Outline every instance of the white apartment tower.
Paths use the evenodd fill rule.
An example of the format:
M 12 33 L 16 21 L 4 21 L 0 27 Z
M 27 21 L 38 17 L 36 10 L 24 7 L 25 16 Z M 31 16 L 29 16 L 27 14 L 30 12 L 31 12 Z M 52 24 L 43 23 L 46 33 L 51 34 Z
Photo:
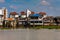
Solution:
M 0 25 L 2 25 L 3 19 L 4 21 L 7 17 L 8 19 L 7 9 L 4 7 L 0 9 Z

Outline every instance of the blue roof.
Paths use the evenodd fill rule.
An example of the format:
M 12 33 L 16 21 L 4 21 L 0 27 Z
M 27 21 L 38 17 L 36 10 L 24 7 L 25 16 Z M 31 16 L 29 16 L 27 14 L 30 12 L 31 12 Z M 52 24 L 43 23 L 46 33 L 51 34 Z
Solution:
M 30 16 L 38 17 L 41 15 L 39 14 L 34 14 Z

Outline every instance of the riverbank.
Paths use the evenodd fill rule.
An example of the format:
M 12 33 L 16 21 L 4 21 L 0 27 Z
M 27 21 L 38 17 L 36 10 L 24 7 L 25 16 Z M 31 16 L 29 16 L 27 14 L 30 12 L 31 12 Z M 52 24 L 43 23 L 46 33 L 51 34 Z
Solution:
M 31 29 L 60 29 L 60 26 L 30 26 L 26 27 L 24 26 L 20 26 L 22 27 L 14 28 L 6 28 L 8 27 L 4 28 L 0 28 L 2 30 L 6 30 L 17 29 L 28 29 L 26 28 Z

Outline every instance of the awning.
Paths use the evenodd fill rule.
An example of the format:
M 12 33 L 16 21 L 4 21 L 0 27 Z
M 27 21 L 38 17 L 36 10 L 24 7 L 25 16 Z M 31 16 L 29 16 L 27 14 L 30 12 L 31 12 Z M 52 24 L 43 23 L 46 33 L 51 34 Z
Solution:
M 5 20 L 12 21 L 15 19 L 13 18 L 8 18 Z

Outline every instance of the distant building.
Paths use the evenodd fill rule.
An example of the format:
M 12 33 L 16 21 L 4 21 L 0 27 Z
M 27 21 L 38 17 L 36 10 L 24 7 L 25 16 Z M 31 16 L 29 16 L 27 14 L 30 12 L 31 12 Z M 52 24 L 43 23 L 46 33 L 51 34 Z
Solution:
M 29 16 L 31 13 L 31 12 L 28 8 L 27 11 L 26 16 L 29 17 Z
M 2 25 L 3 19 L 4 21 L 7 17 L 8 19 L 7 9 L 5 8 L 1 8 L 0 11 L 0 25 Z
M 4 19 L 8 18 L 8 12 L 6 8 L 4 8 L 6 7 L 2 8 L 3 14 Z
M 21 13 L 21 17 L 19 18 L 24 19 L 26 18 L 26 13 L 23 11 L 19 12 Z
M 15 12 L 11 12 L 10 14 L 10 18 L 14 18 L 18 17 L 18 14 Z

